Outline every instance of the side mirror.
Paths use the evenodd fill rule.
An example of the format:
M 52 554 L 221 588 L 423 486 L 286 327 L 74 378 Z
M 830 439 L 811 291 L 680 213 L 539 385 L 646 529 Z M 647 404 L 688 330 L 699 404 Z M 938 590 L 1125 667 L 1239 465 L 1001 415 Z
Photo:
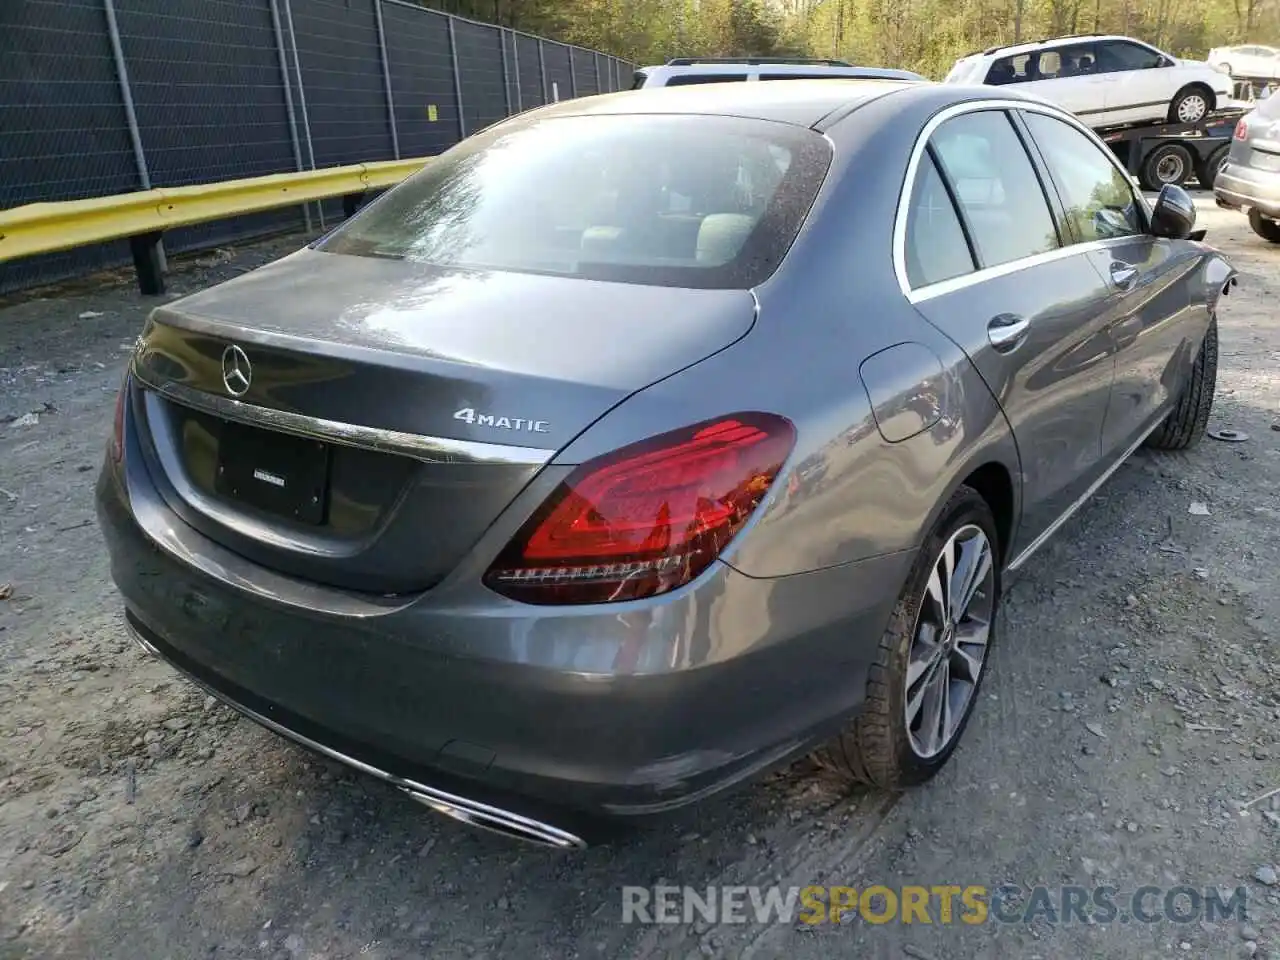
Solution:
M 1161 189 L 1155 202 L 1151 217 L 1151 233 L 1158 237 L 1173 239 L 1188 239 L 1194 230 L 1196 219 L 1196 210 L 1191 196 L 1182 188 L 1173 184 L 1166 184 Z

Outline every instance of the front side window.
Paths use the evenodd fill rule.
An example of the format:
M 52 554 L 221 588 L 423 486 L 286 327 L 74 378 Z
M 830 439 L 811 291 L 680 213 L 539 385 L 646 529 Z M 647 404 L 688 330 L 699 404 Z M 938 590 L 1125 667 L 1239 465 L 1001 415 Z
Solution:
M 1000 110 L 986 110 L 957 116 L 943 123 L 930 140 L 943 172 L 952 185 L 983 268 L 1054 250 L 1060 244 L 1045 194 L 1027 152 L 1007 115 Z
M 586 115 L 502 124 L 467 139 L 355 215 L 317 244 L 317 249 L 337 254 L 390 258 L 454 268 L 528 272 L 615 281 L 708 288 L 748 288 L 770 276 L 792 243 L 818 191 L 831 159 L 827 141 L 815 132 L 787 125 L 739 118 L 672 115 Z
M 1061 120 L 1043 114 L 1026 111 L 1022 114 L 1048 166 L 1062 201 L 1070 240 L 1087 242 L 1144 233 L 1144 223 L 1131 182 L 1103 151 L 1078 130 Z
M 1121 41 L 1108 41 L 1099 45 L 1099 67 L 1104 72 L 1118 72 L 1151 69 L 1159 66 L 1162 60 L 1161 55 L 1152 49 L 1137 44 Z
M 974 270 L 974 262 L 955 207 L 929 151 L 923 155 L 913 187 L 906 225 L 906 266 L 909 284 L 913 289 L 966 274 Z

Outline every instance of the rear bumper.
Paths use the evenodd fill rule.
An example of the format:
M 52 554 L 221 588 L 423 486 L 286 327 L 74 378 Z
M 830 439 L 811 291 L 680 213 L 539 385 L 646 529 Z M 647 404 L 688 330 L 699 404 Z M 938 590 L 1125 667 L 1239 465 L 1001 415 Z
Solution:
M 313 737 L 333 738 L 319 729 L 311 735 L 297 728 L 307 726 L 296 718 L 282 717 L 275 719 L 260 711 L 267 710 L 279 714 L 270 704 L 262 703 L 256 708 L 249 703 L 255 698 L 246 691 L 231 692 L 222 687 L 212 685 L 207 675 L 202 678 L 200 669 L 184 659 L 176 650 L 146 628 L 130 613 L 126 612 L 127 625 L 135 641 L 148 653 L 183 671 L 187 678 L 216 698 L 258 724 L 315 752 L 391 784 L 412 798 L 443 814 L 466 824 L 551 847 L 580 849 L 587 845 L 584 839 L 569 830 L 507 808 L 509 804 L 486 803 L 472 796 L 464 797 L 438 786 L 431 786 L 397 775 L 370 762 L 344 753 L 337 747 Z
M 535 608 L 504 601 L 478 584 L 439 588 L 407 602 L 345 594 L 259 568 L 203 536 L 169 511 L 149 481 L 140 457 L 126 455 L 125 470 L 107 463 L 98 483 L 98 513 L 130 624 L 144 645 L 221 699 L 277 732 L 394 784 L 444 813 L 512 833 L 541 831 L 540 842 L 577 846 L 580 823 L 660 814 L 698 800 L 785 761 L 834 731 L 860 705 L 871 659 L 912 558 L 908 553 L 777 580 L 752 579 L 720 564 L 690 587 L 654 601 L 585 608 Z
M 1280 218 L 1280 173 L 1261 171 L 1235 164 L 1227 163 L 1218 174 L 1214 183 L 1214 196 L 1219 205 L 1237 209 L 1257 209 L 1267 217 Z

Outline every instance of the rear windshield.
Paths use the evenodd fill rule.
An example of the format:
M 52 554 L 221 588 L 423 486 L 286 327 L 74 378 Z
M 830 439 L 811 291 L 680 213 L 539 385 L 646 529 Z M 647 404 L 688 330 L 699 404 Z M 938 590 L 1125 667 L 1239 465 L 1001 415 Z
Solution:
M 316 244 L 317 249 L 340 254 L 401 259 L 451 267 L 527 272 L 673 286 L 741 289 L 759 284 L 773 272 L 793 241 L 817 193 L 831 158 L 827 141 L 812 131 L 780 123 L 713 116 L 596 115 L 553 118 L 496 127 L 470 137 L 367 207 Z

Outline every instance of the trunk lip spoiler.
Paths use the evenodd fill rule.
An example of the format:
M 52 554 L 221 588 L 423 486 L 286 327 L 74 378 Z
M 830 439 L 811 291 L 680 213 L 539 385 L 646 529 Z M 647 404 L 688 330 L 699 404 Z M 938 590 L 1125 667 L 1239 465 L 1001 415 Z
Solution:
M 132 371 L 138 385 L 176 403 L 228 420 L 341 445 L 406 456 L 427 463 L 491 463 L 542 466 L 550 462 L 557 451 L 548 449 L 437 437 L 329 420 L 262 406 L 198 390 L 177 382 L 157 383 L 145 377 L 140 369 Z

